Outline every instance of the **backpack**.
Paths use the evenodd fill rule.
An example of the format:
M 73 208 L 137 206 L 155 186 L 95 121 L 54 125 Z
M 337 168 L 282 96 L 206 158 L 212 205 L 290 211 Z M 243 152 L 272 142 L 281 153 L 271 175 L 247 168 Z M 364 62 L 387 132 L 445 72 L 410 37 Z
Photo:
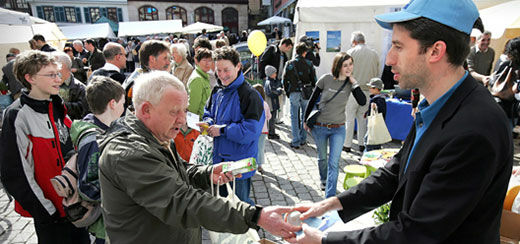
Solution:
M 85 201 L 80 195 L 78 188 L 78 170 L 77 159 L 78 153 L 76 152 L 67 162 L 62 171 L 61 175 L 56 176 L 51 179 L 51 183 L 57 194 L 64 199 L 62 202 L 67 219 L 78 228 L 90 226 L 92 224 L 100 217 L 101 213 L 100 202 Z M 79 141 L 86 136 L 96 133 L 100 133 L 95 128 L 91 128 L 80 134 Z M 80 151 L 78 147 L 76 151 Z

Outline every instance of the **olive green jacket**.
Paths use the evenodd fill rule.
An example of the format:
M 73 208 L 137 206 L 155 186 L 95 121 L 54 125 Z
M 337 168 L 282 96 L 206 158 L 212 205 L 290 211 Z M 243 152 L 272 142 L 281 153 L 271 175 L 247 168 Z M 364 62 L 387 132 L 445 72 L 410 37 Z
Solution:
M 192 73 L 190 77 L 187 85 L 187 89 L 189 96 L 189 100 L 188 111 L 193 113 L 199 115 L 199 119 L 201 120 L 204 113 L 204 109 L 208 100 L 210 97 L 212 89 L 210 85 L 209 74 L 205 72 L 197 65 L 195 69 Z
M 253 219 L 259 215 L 257 208 L 241 202 L 235 205 L 222 198 L 213 197 L 206 191 L 210 186 L 210 177 L 211 166 L 192 166 L 187 168 L 185 162 L 180 160 L 173 144 L 162 146 L 139 119 L 131 114 L 115 122 L 99 142 L 102 153 L 100 159 L 100 180 L 103 215 L 108 238 L 112 244 L 145 243 L 201 243 L 201 226 L 207 229 L 220 232 L 243 233 L 250 228 L 256 228 L 256 223 Z

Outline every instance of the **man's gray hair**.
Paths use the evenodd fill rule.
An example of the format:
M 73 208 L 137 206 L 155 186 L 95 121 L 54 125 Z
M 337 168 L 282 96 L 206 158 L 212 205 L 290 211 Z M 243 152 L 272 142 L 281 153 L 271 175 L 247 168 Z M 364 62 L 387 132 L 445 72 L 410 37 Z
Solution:
M 355 42 L 354 41 L 358 43 L 365 43 L 365 35 L 360 31 L 354 31 L 351 35 L 351 42 Z
M 485 30 L 484 32 L 479 35 L 477 40 L 480 40 L 484 37 L 482 36 L 489 35 L 491 38 L 492 34 L 489 30 Z
M 180 91 L 185 91 L 185 87 L 183 83 L 177 78 L 171 74 L 165 71 L 150 71 L 150 72 L 142 74 L 136 79 L 134 84 L 132 101 L 136 110 L 140 110 L 141 105 L 147 101 L 154 105 L 158 104 L 163 95 L 165 90 L 169 87 L 172 87 Z
M 80 40 L 74 40 L 72 44 L 75 45 L 79 45 L 83 47 L 83 42 Z
M 171 45 L 171 51 L 174 52 L 175 52 L 180 55 L 183 59 L 183 60 L 186 59 L 187 55 L 187 50 L 186 45 L 185 45 L 182 43 L 178 43 Z
M 61 51 L 55 51 L 51 53 L 51 55 L 55 60 L 63 65 L 69 69 L 67 70 L 71 70 L 72 66 L 72 63 L 70 57 L 65 53 Z
M 114 42 L 109 42 L 104 46 L 103 50 L 103 54 L 106 60 L 112 60 L 114 59 L 116 55 L 120 54 L 123 52 L 120 50 L 124 49 L 122 45 L 118 43 Z

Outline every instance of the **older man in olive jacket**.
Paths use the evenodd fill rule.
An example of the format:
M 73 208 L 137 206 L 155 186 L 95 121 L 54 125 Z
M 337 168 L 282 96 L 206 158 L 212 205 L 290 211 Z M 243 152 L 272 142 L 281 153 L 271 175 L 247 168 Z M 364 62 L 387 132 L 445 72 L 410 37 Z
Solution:
M 261 227 L 274 234 L 287 238 L 300 229 L 284 222 L 280 215 L 292 210 L 288 207 L 268 207 L 254 206 L 241 202 L 233 204 L 223 198 L 213 196 L 207 191 L 210 185 L 219 182 L 228 182 L 233 176 L 229 173 L 223 174 L 221 165 L 209 166 L 188 166 L 179 158 L 171 139 L 175 137 L 180 127 L 186 123 L 187 94 L 183 85 L 178 79 L 164 71 L 154 71 L 140 76 L 134 87 L 133 103 L 136 109 L 134 114 L 130 114 L 114 123 L 100 143 L 100 180 L 103 214 L 108 238 L 111 243 L 194 243 L 201 244 L 201 226 L 207 229 L 220 232 L 243 233 L 250 228 Z

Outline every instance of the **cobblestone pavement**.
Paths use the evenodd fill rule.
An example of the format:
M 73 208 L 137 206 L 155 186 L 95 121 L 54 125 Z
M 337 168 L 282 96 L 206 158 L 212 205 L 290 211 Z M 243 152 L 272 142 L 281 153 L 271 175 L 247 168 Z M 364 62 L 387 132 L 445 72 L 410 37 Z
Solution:
M 297 150 L 292 149 L 289 145 L 290 139 L 290 132 L 289 119 L 285 117 L 284 124 L 277 125 L 277 133 L 281 135 L 281 140 L 267 140 L 265 150 L 266 163 L 262 166 L 265 170 L 264 174 L 256 174 L 252 180 L 251 198 L 258 204 L 266 206 L 275 205 L 291 206 L 306 201 L 316 202 L 324 199 L 324 192 L 320 190 L 319 181 L 319 176 L 316 157 L 317 151 L 311 136 L 308 136 L 308 144 Z M 9 201 L 4 189 L 0 189 L 0 243 L 37 243 L 35 232 L 32 219 L 20 217 L 14 210 L 14 203 Z M 339 168 L 340 169 L 337 188 L 339 192 L 343 191 L 342 183 L 344 178 L 344 174 L 341 169 L 348 164 L 358 163 L 361 154 L 354 149 L 351 153 L 342 152 Z M 374 225 L 370 212 L 348 223 L 349 228 L 356 229 Z M 278 243 L 284 243 L 281 239 L 259 230 L 260 237 L 268 239 Z M 518 144 L 520 140 L 515 140 L 515 165 L 519 165 L 520 151 Z M 385 144 L 384 148 L 397 148 L 401 145 L 398 141 Z M 207 233 L 203 231 L 203 244 L 210 243 Z

